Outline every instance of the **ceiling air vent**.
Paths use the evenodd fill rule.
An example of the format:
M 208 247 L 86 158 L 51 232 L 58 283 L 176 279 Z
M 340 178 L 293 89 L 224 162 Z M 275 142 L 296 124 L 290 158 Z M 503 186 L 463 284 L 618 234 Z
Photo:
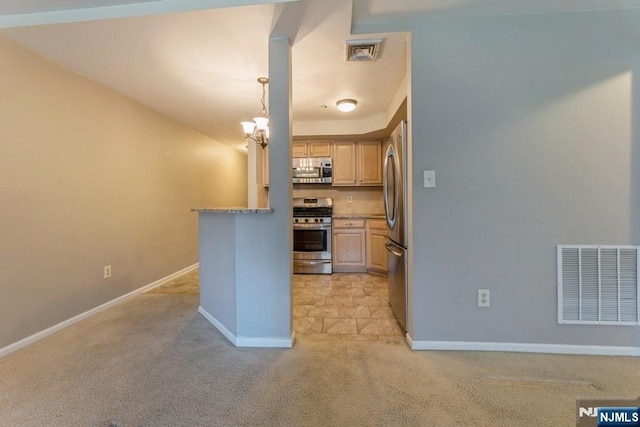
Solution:
M 346 40 L 346 59 L 348 62 L 359 61 L 374 61 L 378 58 L 383 40 L 384 39 L 368 39 L 364 40 Z

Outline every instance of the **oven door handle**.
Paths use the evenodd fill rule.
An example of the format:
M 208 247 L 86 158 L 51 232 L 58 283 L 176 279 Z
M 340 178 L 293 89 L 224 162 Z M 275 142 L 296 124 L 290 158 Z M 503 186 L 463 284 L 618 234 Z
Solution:
M 294 260 L 294 263 L 311 265 L 326 264 L 332 263 L 331 262 L 331 260 Z

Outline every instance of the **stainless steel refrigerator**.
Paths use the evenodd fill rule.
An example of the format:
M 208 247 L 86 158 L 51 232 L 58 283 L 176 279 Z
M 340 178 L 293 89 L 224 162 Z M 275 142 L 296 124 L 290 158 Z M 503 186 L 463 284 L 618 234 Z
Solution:
M 386 218 L 388 226 L 388 234 L 386 246 L 388 253 L 388 280 L 390 305 L 395 316 L 402 327 L 406 332 L 407 314 L 407 266 L 408 260 L 407 206 L 406 165 L 407 141 L 406 122 L 402 121 L 391 135 L 390 143 L 386 151 L 384 160 L 383 181 L 384 201 Z

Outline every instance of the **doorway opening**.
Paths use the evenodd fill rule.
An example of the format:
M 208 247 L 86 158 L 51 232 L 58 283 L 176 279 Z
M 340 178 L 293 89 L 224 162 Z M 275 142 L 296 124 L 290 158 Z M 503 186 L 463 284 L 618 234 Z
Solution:
M 332 339 L 405 341 L 404 333 L 395 318 L 389 304 L 389 299 L 387 277 L 365 273 L 335 273 L 331 275 L 314 275 L 298 274 L 293 277 L 293 323 L 296 337 L 303 338 L 310 337 Z

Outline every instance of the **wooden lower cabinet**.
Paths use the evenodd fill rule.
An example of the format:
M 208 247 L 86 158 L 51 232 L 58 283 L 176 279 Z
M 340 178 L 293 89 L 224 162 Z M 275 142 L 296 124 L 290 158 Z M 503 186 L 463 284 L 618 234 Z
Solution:
M 387 225 L 385 220 L 363 219 L 358 218 L 348 219 L 334 219 L 333 226 L 332 255 L 334 272 L 369 272 L 387 275 L 387 254 L 386 247 Z
M 367 243 L 367 269 L 383 274 L 387 274 L 388 268 L 388 259 L 386 247 L 387 233 L 387 225 L 385 220 L 367 220 L 367 233 L 366 237 Z
M 361 219 L 335 219 L 333 225 L 333 239 L 332 243 L 333 270 L 336 272 L 362 272 L 366 271 L 366 244 L 365 221 Z

